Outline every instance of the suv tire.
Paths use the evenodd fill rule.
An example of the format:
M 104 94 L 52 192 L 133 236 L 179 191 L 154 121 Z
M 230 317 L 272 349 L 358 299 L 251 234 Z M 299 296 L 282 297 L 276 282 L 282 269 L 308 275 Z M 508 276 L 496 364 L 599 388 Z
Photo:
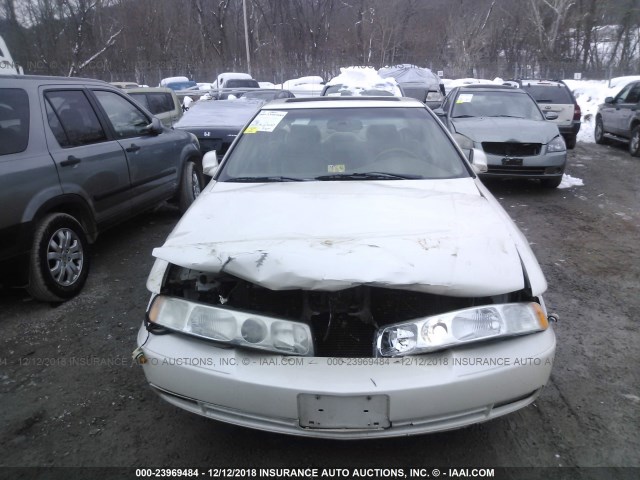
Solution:
M 45 301 L 60 302 L 71 298 L 79 293 L 83 287 L 88 275 L 89 267 L 89 246 L 84 229 L 74 217 L 63 213 L 54 213 L 46 216 L 37 223 L 29 263 L 29 283 L 27 290 L 34 298 Z
M 562 175 L 555 177 L 546 179 L 542 179 L 540 180 L 542 187 L 547 188 L 556 188 L 560 185 L 562 181 L 563 175 Z
M 575 148 L 577 139 L 575 134 L 573 135 L 567 135 L 565 138 L 566 148 L 569 149 L 573 149 Z
M 632 156 L 636 157 L 640 157 L 640 125 L 636 125 L 631 131 L 631 134 L 629 142 L 629 151 Z
M 603 145 L 608 143 L 608 141 L 605 135 L 603 123 L 601 117 L 597 117 L 596 120 L 596 125 L 594 131 L 594 139 L 597 144 L 599 144 Z
M 200 165 L 189 159 L 185 164 L 182 176 L 178 200 L 179 209 L 181 213 L 185 212 L 197 197 L 200 193 L 204 185 L 203 174 Z

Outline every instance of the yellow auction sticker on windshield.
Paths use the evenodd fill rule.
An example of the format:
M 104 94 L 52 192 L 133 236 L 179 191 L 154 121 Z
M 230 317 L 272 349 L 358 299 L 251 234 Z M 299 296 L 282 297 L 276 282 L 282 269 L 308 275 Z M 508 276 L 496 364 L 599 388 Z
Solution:
M 468 103 L 472 101 L 473 95 L 474 94 L 460 94 L 457 99 L 456 102 L 456 104 L 464 103 Z
M 328 165 L 328 173 L 344 173 L 346 169 L 344 164 L 337 164 L 333 165 Z
M 287 112 L 279 111 L 271 111 L 267 110 L 259 113 L 245 130 L 245 133 L 266 132 L 272 132 L 287 114 Z

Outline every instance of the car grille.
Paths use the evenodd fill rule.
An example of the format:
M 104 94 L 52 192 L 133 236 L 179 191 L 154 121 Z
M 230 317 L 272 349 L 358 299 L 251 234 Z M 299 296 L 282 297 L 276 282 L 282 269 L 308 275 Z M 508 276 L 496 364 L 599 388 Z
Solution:
M 349 317 L 345 315 L 333 320 L 329 325 L 327 333 L 327 323 L 319 321 L 312 322 L 313 331 L 315 339 L 316 351 L 315 355 L 321 357 L 332 357 L 355 358 L 371 357 L 373 350 L 375 329 L 372 325 L 363 323 L 357 318 Z
M 546 171 L 546 167 L 513 166 L 509 165 L 489 165 L 487 173 L 504 174 L 527 175 L 544 175 Z
M 222 145 L 222 140 L 220 139 L 203 138 L 199 138 L 200 148 L 203 154 L 209 151 L 214 150 L 219 151 Z
M 502 156 L 511 156 L 522 157 L 539 155 L 541 150 L 542 144 L 536 143 L 497 142 L 483 142 L 482 146 L 485 153 Z
M 222 158 L 230 146 L 231 142 L 225 142 L 221 139 L 217 138 L 199 138 L 200 150 L 203 155 L 208 152 L 214 150 L 216 151 L 218 158 Z

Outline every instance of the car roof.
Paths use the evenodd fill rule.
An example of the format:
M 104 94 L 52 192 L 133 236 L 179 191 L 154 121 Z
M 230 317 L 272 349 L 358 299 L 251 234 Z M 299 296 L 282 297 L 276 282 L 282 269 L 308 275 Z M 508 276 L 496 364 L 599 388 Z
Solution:
M 566 87 L 563 81 L 547 80 L 534 80 L 526 79 L 518 81 L 522 87 L 533 86 L 545 86 Z
M 504 91 L 515 92 L 519 91 L 519 89 L 515 87 L 507 85 L 487 84 L 472 84 L 470 85 L 465 85 L 458 87 L 460 91 L 471 90 L 475 91 L 480 90 L 500 90 Z M 523 91 L 519 93 L 524 93 Z
M 124 89 L 124 93 L 148 93 L 146 92 L 153 93 L 175 93 L 175 91 L 169 88 L 161 87 L 136 87 L 134 88 L 128 88 Z
M 76 77 L 47 76 L 31 75 L 13 75 L 0 75 L 0 79 L 16 79 L 28 81 L 46 82 L 67 83 L 88 83 L 113 86 L 108 83 L 101 80 L 92 79 L 88 78 Z
M 373 97 L 312 97 L 292 98 L 280 100 L 275 100 L 264 106 L 263 110 L 280 109 L 330 108 L 372 108 L 387 107 L 385 108 L 400 107 L 427 108 L 424 104 L 416 99 L 410 98 L 389 96 Z

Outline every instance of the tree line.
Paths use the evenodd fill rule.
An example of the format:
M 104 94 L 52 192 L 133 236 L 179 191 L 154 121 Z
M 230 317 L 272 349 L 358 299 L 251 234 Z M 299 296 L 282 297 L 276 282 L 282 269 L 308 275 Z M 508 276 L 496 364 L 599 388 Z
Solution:
M 339 66 L 356 65 L 377 67 L 408 63 L 444 71 L 444 77 L 567 78 L 580 71 L 585 78 L 601 78 L 640 72 L 640 0 L 245 0 L 251 72 L 256 79 L 277 83 L 303 75 L 319 75 L 327 79 L 338 73 Z M 155 86 L 162 77 L 184 75 L 199 81 L 211 81 L 222 71 L 248 71 L 245 43 L 243 0 L 0 0 L 0 31 L 17 63 L 23 66 L 25 73 L 84 76 L 113 81 L 134 81 Z

